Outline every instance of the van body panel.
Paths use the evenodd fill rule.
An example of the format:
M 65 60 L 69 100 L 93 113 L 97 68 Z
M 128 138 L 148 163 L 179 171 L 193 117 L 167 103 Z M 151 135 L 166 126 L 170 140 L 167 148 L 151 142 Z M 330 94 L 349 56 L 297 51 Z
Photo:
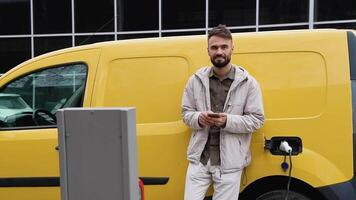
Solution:
M 283 158 L 274 156 L 260 148 L 253 148 L 263 146 L 263 142 L 255 143 L 253 141 L 262 141 L 264 137 L 269 138 L 276 136 L 296 136 L 301 137 L 303 144 L 303 152 L 293 158 L 293 176 L 315 187 L 330 183 L 338 183 L 353 178 L 352 165 L 352 128 L 351 119 L 350 76 L 347 53 L 346 33 L 341 31 L 333 31 L 329 32 L 294 32 L 293 36 L 285 32 L 271 33 L 271 37 L 267 37 L 264 33 L 257 33 L 251 37 L 244 34 L 236 39 L 235 43 L 238 52 L 233 59 L 235 63 L 242 64 L 260 83 L 264 99 L 266 121 L 264 127 L 254 134 L 252 141 L 252 148 L 253 161 L 246 173 L 252 183 L 262 177 L 269 176 L 262 170 L 257 170 L 262 166 L 267 166 L 268 174 L 279 175 L 287 174 L 277 164 Z M 335 150 L 335 146 L 342 146 L 343 151 Z M 332 176 L 330 170 L 334 171 Z
M 317 118 L 325 111 L 327 84 L 327 78 L 325 62 L 323 56 L 315 52 L 296 52 L 290 51 L 280 52 L 241 53 L 234 54 L 232 59 L 245 68 L 259 81 L 263 88 L 264 99 L 268 99 L 268 101 L 264 101 L 264 106 L 266 118 L 270 120 Z M 306 96 L 310 97 L 310 101 L 305 101 Z M 301 108 L 309 108 L 307 109 L 299 109 Z M 279 105 L 277 108 L 275 105 Z
M 251 142 L 252 162 L 246 170 L 242 179 L 241 189 L 243 193 L 260 181 L 277 176 L 287 178 L 289 172 L 284 172 L 280 166 L 285 157 L 273 155 L 264 148 L 265 139 L 280 136 L 296 136 L 302 140 L 303 147 L 301 153 L 292 157 L 293 165 L 292 177 L 315 189 L 330 186 L 351 180 L 354 175 L 353 158 L 354 154 L 350 68 L 348 33 L 344 30 L 305 30 L 303 31 L 285 31 L 233 34 L 235 52 L 232 57 L 232 63 L 242 66 L 257 79 L 262 89 L 266 118 L 265 125 L 254 134 Z M 88 72 L 83 107 L 137 107 L 138 163 L 139 177 L 168 177 L 168 182 L 163 185 L 153 185 L 145 186 L 145 195 L 147 199 L 183 199 L 185 174 L 187 164 L 186 151 L 191 131 L 181 120 L 181 98 L 187 79 L 201 67 L 211 65 L 207 52 L 206 36 L 191 36 L 154 39 L 142 39 L 100 43 L 51 53 L 27 62 L 0 77 L 0 87 L 17 78 L 42 67 L 54 66 L 66 63 L 85 63 L 88 67 Z M 0 130 L 0 152 L 14 152 L 13 157 L 4 158 L 8 163 L 7 168 L 0 166 L 0 177 L 58 177 L 58 155 L 52 150 L 57 143 L 55 128 L 37 129 Z M 7 197 L 13 195 L 15 199 L 34 199 L 40 189 L 30 188 L 0 188 L 0 197 Z M 46 199 L 59 199 L 58 188 L 42 187 L 46 194 L 54 196 Z M 47 163 L 39 170 L 30 170 L 36 167 L 35 161 Z M 286 188 L 286 184 L 279 182 L 272 186 L 279 190 Z M 13 191 L 29 190 L 23 197 Z M 27 169 L 21 169 L 22 164 L 28 162 L 31 167 Z M 26 141 L 29 145 L 17 148 Z M 31 145 L 38 145 L 34 148 L 27 148 Z M 303 192 L 304 188 L 299 188 L 298 192 Z M 260 191 L 258 187 L 251 191 Z
M 175 108 L 179 105 L 182 93 L 182 88 L 184 87 L 188 71 L 188 64 L 184 58 L 174 57 L 140 57 L 142 58 L 112 60 L 105 70 L 99 70 L 104 73 L 98 73 L 99 79 L 101 84 L 97 86 L 106 89 L 98 90 L 97 98 L 95 98 L 95 106 L 113 107 L 118 105 L 128 107 L 135 106 L 138 117 L 136 123 L 157 123 L 179 121 L 181 117 L 180 111 Z M 148 100 L 153 107 L 146 107 Z M 173 68 L 172 65 L 182 66 Z M 170 102 L 170 104 L 165 104 L 162 102 Z M 145 101 L 141 101 L 144 97 Z

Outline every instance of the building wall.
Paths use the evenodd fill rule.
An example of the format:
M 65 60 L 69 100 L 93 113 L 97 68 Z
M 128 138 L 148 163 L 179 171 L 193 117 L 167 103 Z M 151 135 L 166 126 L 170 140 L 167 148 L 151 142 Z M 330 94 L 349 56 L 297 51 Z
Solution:
M 3 73 L 20 63 L 30 58 L 53 50 L 101 41 L 118 40 L 134 38 L 159 37 L 181 35 L 204 34 L 211 28 L 219 24 L 225 24 L 234 32 L 262 31 L 296 29 L 331 28 L 343 28 L 356 29 L 356 0 L 350 0 L 222 0 L 103 0 L 99 1 L 89 0 L 0 0 L 0 73 Z

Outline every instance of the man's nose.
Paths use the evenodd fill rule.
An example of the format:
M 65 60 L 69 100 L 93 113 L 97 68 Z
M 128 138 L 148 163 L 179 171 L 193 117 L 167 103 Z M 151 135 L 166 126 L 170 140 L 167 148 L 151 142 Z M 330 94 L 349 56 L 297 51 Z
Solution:
M 223 52 L 222 48 L 218 48 L 216 54 L 221 55 L 223 54 Z

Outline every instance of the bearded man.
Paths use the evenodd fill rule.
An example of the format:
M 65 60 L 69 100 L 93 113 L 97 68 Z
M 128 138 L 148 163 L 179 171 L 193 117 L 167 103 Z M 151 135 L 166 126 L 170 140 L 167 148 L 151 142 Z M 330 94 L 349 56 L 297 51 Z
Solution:
M 224 25 L 219 25 L 211 30 L 208 35 L 208 53 L 213 66 L 199 69 L 195 74 L 191 76 L 184 91 L 182 103 L 182 113 L 183 121 L 192 129 L 192 133 L 187 152 L 189 162 L 186 177 L 184 200 L 203 200 L 208 187 L 213 184 L 214 189 L 213 200 L 237 200 L 239 195 L 241 175 L 243 170 L 251 161 L 251 157 L 249 148 L 252 134 L 263 125 L 264 120 L 264 116 L 261 91 L 258 82 L 242 67 L 231 64 L 231 58 L 234 48 L 231 33 Z

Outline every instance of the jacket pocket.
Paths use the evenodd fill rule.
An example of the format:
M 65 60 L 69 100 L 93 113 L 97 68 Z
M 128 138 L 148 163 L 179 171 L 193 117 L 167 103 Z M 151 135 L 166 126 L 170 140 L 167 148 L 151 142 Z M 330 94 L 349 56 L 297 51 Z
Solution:
M 244 157 L 242 152 L 241 149 L 243 145 L 239 139 L 239 134 L 225 133 L 225 137 L 222 144 L 221 149 L 221 159 L 224 170 L 228 171 L 231 170 L 242 169 L 244 161 Z
M 242 159 L 242 166 L 244 167 L 249 165 L 251 161 L 250 145 L 251 139 L 251 134 L 242 134 L 244 135 L 240 135 L 239 139 L 241 146 L 240 151 Z
M 187 150 L 187 154 L 190 155 L 192 152 L 193 146 L 195 145 L 196 141 L 196 134 L 198 133 L 194 132 L 193 132 L 190 139 Z

